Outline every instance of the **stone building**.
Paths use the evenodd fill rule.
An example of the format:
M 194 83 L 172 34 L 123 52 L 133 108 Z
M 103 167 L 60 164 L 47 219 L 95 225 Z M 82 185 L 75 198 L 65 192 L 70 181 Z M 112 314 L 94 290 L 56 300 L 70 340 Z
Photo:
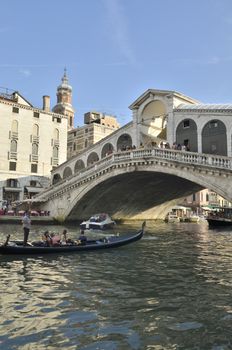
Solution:
M 57 104 L 54 108 L 54 112 L 50 110 L 50 96 L 43 96 L 43 108 L 36 108 L 18 92 L 9 93 L 8 90 L 0 92 L 0 140 L 1 144 L 0 151 L 0 201 L 5 200 L 10 202 L 30 198 L 32 193 L 34 194 L 39 192 L 41 188 L 48 185 L 48 178 L 52 169 L 67 160 L 67 137 L 68 121 L 70 128 L 72 123 L 70 101 L 70 90 L 67 84 L 66 72 L 57 91 Z
M 64 73 L 64 74 L 62 78 L 62 83 L 58 86 L 57 91 L 57 104 L 53 107 L 52 112 L 64 115 L 68 118 L 68 130 L 70 130 L 74 128 L 74 109 L 72 105 L 72 88 L 69 84 L 68 78 L 67 77 L 66 70 L 65 68 Z
M 80 153 L 87 148 L 92 145 L 109 135 L 120 127 L 118 123 L 116 118 L 113 116 L 94 111 L 91 111 L 84 114 L 84 121 L 85 125 L 68 131 L 68 138 L 67 157 L 68 159 Z M 112 152 L 112 149 L 109 148 L 108 152 Z

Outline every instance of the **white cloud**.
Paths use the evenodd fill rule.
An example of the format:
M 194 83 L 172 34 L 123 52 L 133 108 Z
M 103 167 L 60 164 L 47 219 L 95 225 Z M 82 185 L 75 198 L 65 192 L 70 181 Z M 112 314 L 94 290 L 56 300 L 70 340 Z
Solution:
M 20 69 L 19 72 L 26 77 L 29 77 L 31 75 L 31 71 L 27 69 Z
M 123 6 L 119 0 L 103 0 L 106 8 L 107 12 L 108 21 L 111 27 L 110 33 L 111 35 L 111 40 L 116 44 L 118 49 L 127 61 L 132 64 L 136 62 L 135 56 L 129 42 L 128 25 L 126 16 L 124 12 Z

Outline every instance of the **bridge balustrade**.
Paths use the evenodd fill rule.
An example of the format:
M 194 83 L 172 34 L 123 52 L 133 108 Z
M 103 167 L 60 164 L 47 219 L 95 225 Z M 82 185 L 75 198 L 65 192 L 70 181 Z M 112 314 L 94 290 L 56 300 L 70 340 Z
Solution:
M 216 168 L 227 169 L 232 170 L 232 160 L 228 157 L 209 154 L 200 154 L 192 152 L 183 151 L 168 149 L 164 149 L 155 148 L 151 149 L 138 149 L 113 153 L 109 155 L 95 163 L 83 169 L 79 172 L 72 175 L 53 185 L 52 186 L 36 196 L 34 197 L 43 197 L 47 193 L 53 190 L 57 190 L 61 189 L 67 185 L 74 183 L 78 180 L 79 181 L 85 181 L 86 178 L 95 174 L 95 173 L 106 169 L 107 166 L 116 163 L 125 162 L 129 162 L 134 159 L 135 160 L 142 159 L 140 160 L 153 159 L 160 159 L 179 162 L 178 163 L 199 165 L 208 166 L 212 168 Z

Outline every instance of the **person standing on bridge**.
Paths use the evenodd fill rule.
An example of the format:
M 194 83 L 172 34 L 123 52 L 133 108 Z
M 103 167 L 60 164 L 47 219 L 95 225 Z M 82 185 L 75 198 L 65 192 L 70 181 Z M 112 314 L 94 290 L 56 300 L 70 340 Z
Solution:
M 27 242 L 31 226 L 31 222 L 30 215 L 29 211 L 25 211 L 24 215 L 22 219 L 23 228 L 24 234 L 24 240 L 23 245 L 26 246 L 27 244 Z

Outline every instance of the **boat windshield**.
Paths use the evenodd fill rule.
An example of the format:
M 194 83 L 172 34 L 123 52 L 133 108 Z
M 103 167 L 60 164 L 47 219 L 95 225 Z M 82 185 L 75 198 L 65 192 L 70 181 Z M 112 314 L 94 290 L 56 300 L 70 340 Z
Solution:
M 97 214 L 93 216 L 92 216 L 89 221 L 92 222 L 101 222 L 105 220 L 106 220 L 107 216 L 107 214 Z

